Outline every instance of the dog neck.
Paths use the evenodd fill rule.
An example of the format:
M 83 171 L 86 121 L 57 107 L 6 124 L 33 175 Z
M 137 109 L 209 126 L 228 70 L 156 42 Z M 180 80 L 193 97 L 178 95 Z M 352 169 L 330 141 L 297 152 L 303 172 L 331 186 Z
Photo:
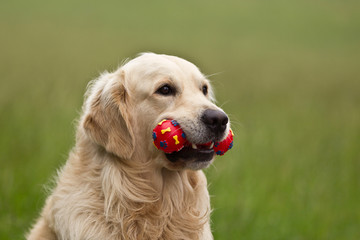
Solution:
M 101 188 L 103 193 L 104 209 L 106 220 L 118 227 L 120 226 L 121 232 L 125 239 L 155 239 L 162 238 L 167 239 L 166 236 L 179 236 L 179 239 L 199 239 L 202 230 L 209 220 L 210 208 L 205 176 L 202 171 L 193 171 L 189 170 L 173 171 L 156 166 L 157 159 L 137 159 L 145 156 L 139 151 L 130 159 L 121 159 L 115 155 L 107 152 L 99 147 L 89 147 L 88 144 L 95 144 L 89 139 L 77 144 L 77 159 L 84 161 L 91 161 L 87 164 L 97 164 L 98 173 L 101 180 Z M 86 149 L 97 149 L 90 152 Z

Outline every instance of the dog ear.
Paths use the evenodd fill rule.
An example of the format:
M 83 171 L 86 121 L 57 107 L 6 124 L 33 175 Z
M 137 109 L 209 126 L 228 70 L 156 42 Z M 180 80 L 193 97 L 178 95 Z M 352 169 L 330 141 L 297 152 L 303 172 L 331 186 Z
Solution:
M 85 110 L 86 114 L 82 122 L 83 127 L 87 136 L 89 136 L 94 142 L 103 147 L 108 151 L 122 158 L 127 159 L 131 158 L 135 147 L 133 131 L 131 127 L 128 103 L 128 98 L 126 90 L 124 86 L 124 73 L 119 74 L 106 74 L 100 77 L 90 89 L 90 94 L 87 100 Z

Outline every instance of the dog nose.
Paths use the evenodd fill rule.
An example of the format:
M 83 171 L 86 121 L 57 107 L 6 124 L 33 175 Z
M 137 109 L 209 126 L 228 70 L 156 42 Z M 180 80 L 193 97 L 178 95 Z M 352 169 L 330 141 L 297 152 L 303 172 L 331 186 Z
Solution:
M 206 126 L 218 136 L 224 132 L 226 128 L 226 126 L 228 122 L 228 118 L 226 114 L 223 111 L 208 109 L 206 110 L 205 110 L 201 118 L 201 119 Z

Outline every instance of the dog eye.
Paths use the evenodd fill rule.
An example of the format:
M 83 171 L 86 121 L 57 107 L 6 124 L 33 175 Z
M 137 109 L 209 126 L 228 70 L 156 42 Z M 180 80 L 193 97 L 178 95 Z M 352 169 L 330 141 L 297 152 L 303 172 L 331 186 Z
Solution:
M 208 91 L 208 88 L 205 84 L 202 88 L 202 91 L 204 95 L 207 95 Z
M 163 96 L 173 95 L 175 94 L 175 90 L 173 88 L 166 84 L 166 85 L 163 86 L 159 88 L 156 92 L 158 94 L 165 95 Z

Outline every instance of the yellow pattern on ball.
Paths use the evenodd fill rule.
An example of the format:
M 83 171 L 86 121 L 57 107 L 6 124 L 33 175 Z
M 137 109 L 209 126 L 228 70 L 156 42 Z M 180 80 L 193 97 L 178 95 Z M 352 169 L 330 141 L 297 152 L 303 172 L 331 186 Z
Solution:
M 158 123 L 159 126 L 162 125 L 163 122 L 167 120 L 165 119 L 164 119 Z
M 171 132 L 171 130 L 169 126 L 168 128 L 164 129 L 161 130 L 161 133 L 164 134 L 166 132 Z
M 178 140 L 178 136 L 176 135 L 174 136 L 173 137 L 174 141 L 175 139 L 175 143 L 177 146 L 180 142 Z

